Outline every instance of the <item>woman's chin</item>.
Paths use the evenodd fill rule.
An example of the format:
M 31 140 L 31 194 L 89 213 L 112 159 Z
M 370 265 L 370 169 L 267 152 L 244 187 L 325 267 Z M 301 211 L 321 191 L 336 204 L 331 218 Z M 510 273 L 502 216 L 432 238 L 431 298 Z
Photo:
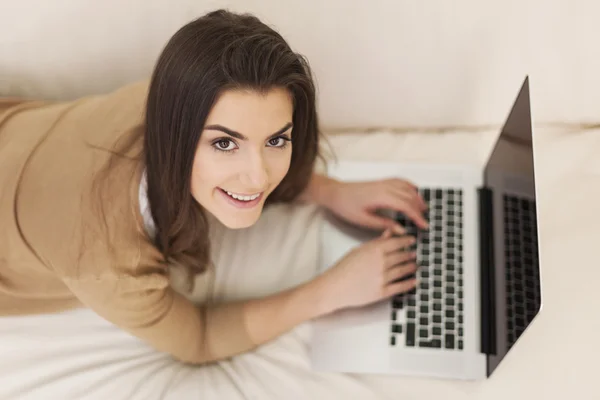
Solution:
M 237 217 L 234 215 L 229 215 L 225 216 L 219 215 L 216 216 L 219 221 L 226 227 L 229 229 L 236 230 L 249 228 L 254 225 L 255 225 L 261 215 L 258 212 L 256 217 L 248 216 L 244 216 L 243 218 Z

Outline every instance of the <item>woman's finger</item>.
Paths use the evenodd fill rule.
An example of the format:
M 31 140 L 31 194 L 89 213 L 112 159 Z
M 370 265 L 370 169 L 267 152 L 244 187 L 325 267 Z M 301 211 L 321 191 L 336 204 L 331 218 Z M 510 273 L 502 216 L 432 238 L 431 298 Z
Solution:
M 391 237 L 392 231 L 392 229 L 388 227 L 383 232 L 381 236 L 382 239 L 386 239 Z
M 392 219 L 378 215 L 370 211 L 363 210 L 359 216 L 357 220 L 358 223 L 366 227 L 377 230 L 383 230 L 381 237 L 383 237 L 383 234 L 388 230 L 390 230 L 390 236 L 392 232 L 398 235 L 402 235 L 406 233 L 405 229 L 396 221 Z
M 425 210 L 428 208 L 426 203 L 422 197 L 417 190 L 404 189 L 397 187 L 392 187 L 391 190 L 395 195 L 406 200 L 414 205 L 416 209 Z
M 392 253 L 401 251 L 401 249 L 409 248 L 410 246 L 414 244 L 416 239 L 412 236 L 407 235 L 399 237 L 392 237 L 382 240 L 380 244 L 380 248 L 385 255 Z
M 416 257 L 416 253 L 409 251 L 399 251 L 388 254 L 386 258 L 385 263 L 386 268 L 397 266 L 399 264 L 404 263 L 410 260 L 414 260 Z
M 423 215 L 420 209 L 410 202 L 393 194 L 388 194 L 388 195 L 385 201 L 386 203 L 386 207 L 402 213 L 404 214 L 411 220 L 420 228 L 425 229 L 429 226 Z
M 417 278 L 412 278 L 414 279 L 409 279 L 402 281 L 389 284 L 383 288 L 383 297 L 388 298 L 398 294 L 405 293 L 411 290 L 415 287 L 417 283 Z
M 420 194 L 417 185 L 405 179 L 396 178 L 390 180 L 391 185 L 390 186 L 394 188 L 397 192 L 402 192 L 411 197 L 424 209 L 427 209 L 427 204 L 423 198 Z
M 393 267 L 387 270 L 385 274 L 385 280 L 387 283 L 391 283 L 397 280 L 405 277 L 409 275 L 414 274 L 417 268 L 415 263 L 407 263 L 409 264 L 404 264 L 400 266 Z

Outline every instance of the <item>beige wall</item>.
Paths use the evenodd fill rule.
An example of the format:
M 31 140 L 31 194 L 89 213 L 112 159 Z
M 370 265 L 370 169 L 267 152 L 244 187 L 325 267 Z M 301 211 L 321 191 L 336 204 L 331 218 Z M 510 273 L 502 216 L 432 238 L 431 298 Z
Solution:
M 0 0 L 0 94 L 69 98 L 89 93 L 102 92 L 147 75 L 166 40 L 185 22 L 213 8 L 227 6 L 234 10 L 253 12 L 278 29 L 296 50 L 308 56 L 318 79 L 321 118 L 326 128 L 386 126 L 400 127 L 498 124 L 503 120 L 525 74 L 530 74 L 536 122 L 600 122 L 600 47 L 596 42 L 600 36 L 600 2 L 556 0 L 426 0 L 315 0 L 293 1 L 272 0 L 220 1 L 181 0 Z

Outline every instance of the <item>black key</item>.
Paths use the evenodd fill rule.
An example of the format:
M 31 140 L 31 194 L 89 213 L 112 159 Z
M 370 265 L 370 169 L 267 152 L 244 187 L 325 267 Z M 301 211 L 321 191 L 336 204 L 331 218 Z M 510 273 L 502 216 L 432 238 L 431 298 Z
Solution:
M 436 323 L 442 323 L 441 317 L 442 316 L 438 314 L 434 314 L 433 318 L 433 322 Z
M 438 291 L 434 292 L 434 296 L 433 294 L 434 299 L 439 300 L 443 299 L 442 298 L 442 293 Z
M 421 305 L 420 308 L 420 313 L 423 314 L 427 314 L 428 312 L 428 306 L 426 305 Z
M 441 311 L 442 309 L 442 304 L 438 302 L 435 302 L 433 306 L 434 311 Z
M 391 345 L 394 346 L 395 346 L 396 342 L 395 337 L 393 336 L 391 336 Z
M 445 337 L 445 347 L 449 349 L 454 349 L 454 335 L 450 334 L 446 334 Z
M 415 345 L 415 325 L 411 323 L 407 323 L 406 342 L 406 346 L 411 346 L 411 347 Z
M 453 298 L 447 298 L 446 301 L 446 306 L 450 306 L 448 307 L 454 306 L 455 302 Z
M 441 335 L 442 333 L 442 331 L 440 327 L 436 326 L 437 327 L 433 327 L 432 331 L 433 335 Z
M 521 315 L 525 314 L 525 310 L 523 306 L 521 305 L 517 305 L 515 308 L 516 313 L 520 315 Z
M 393 298 L 393 303 L 392 305 L 394 309 L 402 309 L 403 307 L 403 301 L 401 297 L 398 296 Z
M 419 323 L 420 321 L 420 325 L 424 326 L 428 325 L 428 321 L 427 317 L 421 317 Z
M 432 347 L 437 348 L 441 348 L 441 340 L 437 339 L 434 339 L 430 342 Z
M 524 299 L 522 295 L 521 294 L 517 294 L 514 299 L 516 303 L 523 303 L 524 301 Z
M 422 338 L 427 338 L 428 336 L 428 331 L 425 329 L 420 329 L 419 332 L 419 337 Z
M 455 324 L 452 322 L 446 322 L 446 324 L 445 325 L 447 330 L 454 330 Z
M 430 342 L 422 341 L 420 342 L 419 343 L 419 347 L 426 348 L 430 348 L 432 347 Z
M 531 292 L 527 292 L 526 294 L 525 292 L 525 298 L 526 296 L 528 300 L 535 300 L 535 295 Z
M 446 310 L 446 313 L 445 314 L 447 318 L 454 318 L 454 311 L 452 310 Z
M 409 310 L 407 314 L 407 317 L 410 319 L 414 319 L 416 316 L 416 312 L 413 310 Z
M 402 325 L 400 324 L 393 324 L 392 328 L 392 332 L 401 334 L 402 332 Z
M 458 342 L 458 349 L 462 350 L 463 348 L 463 342 L 464 341 L 460 340 Z

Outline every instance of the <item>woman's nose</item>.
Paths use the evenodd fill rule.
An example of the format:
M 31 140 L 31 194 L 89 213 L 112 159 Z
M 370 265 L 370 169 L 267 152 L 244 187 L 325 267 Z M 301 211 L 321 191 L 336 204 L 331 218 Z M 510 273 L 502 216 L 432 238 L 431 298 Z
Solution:
M 258 192 L 259 191 L 265 190 L 268 183 L 268 172 L 266 163 L 262 155 L 254 155 L 249 158 L 247 165 L 244 166 L 244 171 L 242 171 L 242 183 L 247 186 L 245 189 Z

